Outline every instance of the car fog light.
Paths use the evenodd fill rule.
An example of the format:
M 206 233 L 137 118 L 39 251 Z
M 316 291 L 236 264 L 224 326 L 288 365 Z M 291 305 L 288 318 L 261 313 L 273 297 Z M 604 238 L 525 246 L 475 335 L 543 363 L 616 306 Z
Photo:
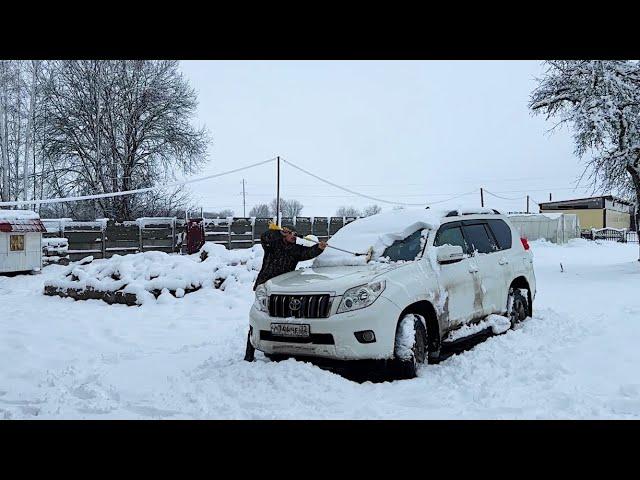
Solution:
M 374 332 L 370 330 L 365 330 L 367 331 L 354 332 L 354 334 L 357 340 L 361 343 L 372 343 L 376 341 L 375 333 Z

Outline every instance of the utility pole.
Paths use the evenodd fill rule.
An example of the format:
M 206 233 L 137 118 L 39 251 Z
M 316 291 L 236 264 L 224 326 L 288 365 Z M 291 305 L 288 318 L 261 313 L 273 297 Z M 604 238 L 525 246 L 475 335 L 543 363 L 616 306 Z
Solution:
M 481 207 L 484 207 L 484 200 L 483 193 L 483 189 L 484 188 L 480 187 L 480 195 L 481 203 Z
M 526 212 L 527 214 L 530 213 L 529 201 L 530 199 L 529 195 L 527 195 Z
M 243 188 L 243 217 L 246 217 L 246 204 L 245 183 L 245 179 L 242 180 Z
M 277 225 L 280 225 L 280 219 L 281 221 L 280 212 L 280 158 L 281 157 L 277 156 L 277 185 L 276 208 L 276 221 Z
M 550 192 L 549 196 L 549 200 L 551 203 L 552 199 L 552 195 Z

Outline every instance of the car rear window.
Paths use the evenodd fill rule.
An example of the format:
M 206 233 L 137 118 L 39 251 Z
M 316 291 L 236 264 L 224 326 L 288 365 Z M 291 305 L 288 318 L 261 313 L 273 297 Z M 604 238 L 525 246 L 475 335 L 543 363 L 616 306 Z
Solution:
M 492 253 L 498 250 L 498 248 L 493 239 L 491 233 L 487 230 L 487 226 L 484 224 L 463 225 L 465 238 L 470 245 L 470 253 L 476 250 L 480 253 Z
M 512 245 L 512 235 L 510 227 L 502 220 L 498 219 L 489 219 L 487 221 L 493 233 L 498 244 L 500 250 L 510 249 Z

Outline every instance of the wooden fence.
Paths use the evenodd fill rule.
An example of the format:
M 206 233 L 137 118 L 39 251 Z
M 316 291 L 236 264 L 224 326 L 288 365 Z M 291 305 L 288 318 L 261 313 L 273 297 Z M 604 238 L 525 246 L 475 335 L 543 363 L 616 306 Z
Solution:
M 96 258 L 109 258 L 114 255 L 121 255 L 155 250 L 170 253 L 183 253 L 186 246 L 186 223 L 185 219 L 152 217 L 118 223 L 105 219 L 87 222 L 74 221 L 70 219 L 41 219 L 47 228 L 46 237 L 66 238 L 68 242 L 69 261 L 75 261 L 88 256 Z M 261 234 L 268 229 L 268 223 L 275 219 L 265 218 L 228 217 L 227 218 L 204 219 L 205 231 L 205 240 L 224 245 L 229 249 L 248 248 L 259 243 Z M 359 217 L 295 217 L 282 219 L 282 224 L 294 224 L 299 234 L 306 235 L 312 234 L 323 240 L 328 239 L 341 228 Z

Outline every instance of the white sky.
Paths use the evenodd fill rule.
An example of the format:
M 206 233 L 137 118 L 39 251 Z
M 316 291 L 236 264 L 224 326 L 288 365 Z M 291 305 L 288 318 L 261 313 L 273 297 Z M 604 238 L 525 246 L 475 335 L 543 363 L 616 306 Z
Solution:
M 538 202 L 547 201 L 551 192 L 554 200 L 588 196 L 592 192 L 583 187 L 573 190 L 582 171 L 580 160 L 574 156 L 571 135 L 565 130 L 547 133 L 553 123 L 531 116 L 526 105 L 536 77 L 542 74 L 542 62 L 533 61 L 181 61 L 181 69 L 197 91 L 200 104 L 196 123 L 206 125 L 212 134 L 211 161 L 198 176 L 232 169 L 280 155 L 331 181 L 372 196 L 409 203 L 433 202 L 483 187 L 504 197 L 525 197 L 528 193 Z M 276 181 L 275 163 L 232 175 L 194 184 L 190 187 L 205 210 L 233 209 L 236 215 L 242 215 L 242 178 L 246 180 L 247 215 L 253 204 L 267 202 L 275 196 Z M 331 216 L 340 205 L 352 205 L 361 208 L 374 202 L 335 189 L 284 165 L 281 176 L 281 197 L 298 199 L 305 205 L 302 215 Z M 485 194 L 485 206 L 508 210 L 525 210 L 526 199 L 504 201 Z M 481 204 L 478 192 L 444 204 L 448 206 Z M 539 211 L 531 201 L 531 211 Z

